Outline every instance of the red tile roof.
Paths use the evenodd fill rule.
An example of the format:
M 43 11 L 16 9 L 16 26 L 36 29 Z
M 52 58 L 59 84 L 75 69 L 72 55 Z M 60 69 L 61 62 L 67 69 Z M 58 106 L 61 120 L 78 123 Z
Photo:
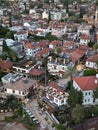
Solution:
M 54 82 L 50 82 L 49 85 L 50 86 L 57 90 L 59 92 L 64 92 L 64 89 L 60 87 L 59 86 L 59 85 Z
M 81 89 L 81 90 L 85 91 L 97 89 L 95 88 L 98 87 L 98 80 L 96 77 L 97 76 L 87 76 L 85 77 L 78 77 L 73 79 L 78 85 Z M 96 79 L 97 79 L 97 84 L 96 82 L 95 84 L 95 78 Z
M 98 59 L 98 54 L 95 55 L 91 56 L 85 61 L 93 62 L 96 62 Z
M 37 69 L 34 68 L 30 70 L 29 74 L 35 76 L 39 76 L 43 74 L 44 72 L 44 71 Z
M 0 59 L 0 68 L 5 69 L 11 69 L 13 65 L 13 63 L 12 62 Z

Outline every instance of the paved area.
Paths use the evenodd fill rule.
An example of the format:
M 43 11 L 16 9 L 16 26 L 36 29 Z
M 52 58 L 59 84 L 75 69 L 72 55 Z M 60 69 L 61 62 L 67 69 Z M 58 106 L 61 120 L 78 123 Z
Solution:
M 32 112 L 38 120 L 43 128 L 45 125 L 48 129 L 49 130 L 54 130 L 54 128 L 52 126 L 52 122 L 49 117 L 44 113 L 46 112 L 42 112 L 39 108 L 38 110 L 38 106 L 37 99 L 34 99 L 34 100 L 28 103 L 27 106 Z M 45 119 L 46 118 L 48 119 Z

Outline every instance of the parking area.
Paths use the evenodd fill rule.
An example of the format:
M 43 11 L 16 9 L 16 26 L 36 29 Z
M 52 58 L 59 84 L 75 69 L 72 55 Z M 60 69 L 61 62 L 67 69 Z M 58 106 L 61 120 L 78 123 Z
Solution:
M 28 107 L 31 112 L 30 115 L 32 113 L 34 114 L 29 116 L 33 116 L 34 115 L 35 116 L 34 120 L 38 120 L 36 122 L 40 123 L 40 130 L 42 130 L 44 128 L 48 128 L 48 130 L 56 130 L 52 127 L 53 123 L 52 120 L 49 118 L 45 111 L 43 111 L 40 109 L 39 109 L 37 101 L 37 99 L 33 99 L 35 100 L 29 102 L 26 106 Z M 29 114 L 29 111 L 28 112 Z

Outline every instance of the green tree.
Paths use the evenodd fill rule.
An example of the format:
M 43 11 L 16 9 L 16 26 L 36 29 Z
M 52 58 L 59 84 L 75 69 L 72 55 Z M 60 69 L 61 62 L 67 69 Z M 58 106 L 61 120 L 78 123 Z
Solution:
M 65 126 L 64 126 L 61 124 L 56 124 L 56 130 L 65 130 Z
M 95 116 L 98 116 L 98 105 L 96 105 L 95 107 L 94 105 L 93 112 L 92 114 Z
M 11 39 L 15 40 L 14 39 L 14 33 L 10 31 L 7 32 L 5 37 Z
M 66 114 L 62 114 L 60 118 L 61 123 L 65 123 L 67 119 Z
M 80 106 L 83 102 L 83 95 L 81 91 L 79 91 L 73 87 L 72 86 L 69 92 L 68 100 L 67 101 L 68 105 L 72 108 L 76 106 L 76 104 L 80 104 Z
M 10 15 L 9 18 L 9 26 L 12 27 L 12 19 Z
M 76 124 L 81 122 L 82 120 L 83 122 L 84 116 L 84 110 L 82 106 L 78 104 L 76 104 L 75 109 L 74 107 L 72 111 L 73 115 L 74 121 Z
M 7 44 L 5 40 L 3 40 L 3 52 L 7 52 L 9 50 L 9 46 L 8 48 Z
M 56 50 L 57 54 L 61 54 L 61 50 L 62 52 L 61 48 L 58 47 Z
M 93 94 L 94 100 L 98 99 L 98 85 L 95 90 L 94 89 Z
M 17 53 L 13 50 L 10 48 L 9 47 L 8 55 L 11 61 L 16 61 L 17 57 Z
M 98 50 L 98 44 L 96 42 L 93 46 L 93 48 L 95 51 Z
M 5 103 L 8 107 L 10 109 L 14 110 L 21 106 L 21 104 L 17 99 L 15 96 L 11 95 L 7 96 L 7 97 L 5 101 Z
M 89 76 L 96 75 L 96 70 L 85 70 L 83 74 L 85 76 Z
M 51 14 L 49 9 L 48 20 L 48 24 L 51 20 Z
M 83 18 L 83 16 L 86 12 L 84 8 L 80 7 L 80 18 Z

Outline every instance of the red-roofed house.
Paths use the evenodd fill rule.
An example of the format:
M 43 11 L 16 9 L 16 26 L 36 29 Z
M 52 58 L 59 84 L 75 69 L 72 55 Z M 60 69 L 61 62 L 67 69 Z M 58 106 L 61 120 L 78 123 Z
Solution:
M 80 44 L 87 45 L 88 45 L 88 44 L 90 41 L 90 36 L 85 34 L 83 34 L 82 36 L 81 34 L 80 40 Z
M 38 80 L 39 79 L 41 79 L 44 74 L 44 71 L 39 69 L 33 68 L 32 68 L 29 73 L 30 77 L 31 77 Z
M 10 72 L 12 70 L 13 64 L 12 62 L 0 59 L 0 70 L 4 72 Z
M 63 87 L 60 86 L 54 82 L 50 82 L 49 84 L 49 88 L 47 90 L 46 94 L 46 98 L 49 99 L 49 102 L 52 103 L 56 104 L 58 106 L 65 104 L 67 104 L 68 93 L 65 92 Z
M 73 79 L 73 87 L 78 90 L 81 91 L 82 91 L 83 95 L 83 105 L 93 104 L 94 102 L 93 92 L 96 88 L 97 86 L 98 88 L 98 74 L 95 75 L 97 76 L 88 76 L 84 77 L 86 76 L 82 77 L 77 77 Z M 95 102 L 97 101 L 96 99 Z
M 33 46 L 30 42 L 26 42 L 24 46 L 26 55 L 29 56 L 35 56 L 36 53 L 41 49 L 40 46 Z
M 86 60 L 85 66 L 88 68 L 93 69 L 98 69 L 98 64 L 97 66 L 98 58 L 98 54 L 95 55 L 91 56 Z

